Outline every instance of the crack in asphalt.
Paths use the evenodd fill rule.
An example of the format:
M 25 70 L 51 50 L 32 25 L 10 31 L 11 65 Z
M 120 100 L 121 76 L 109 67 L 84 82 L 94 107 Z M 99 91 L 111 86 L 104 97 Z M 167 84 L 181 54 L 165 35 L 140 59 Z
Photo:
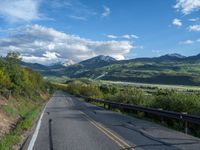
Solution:
M 52 133 L 52 119 L 49 119 L 49 149 L 52 150 L 53 150 L 53 146 Z

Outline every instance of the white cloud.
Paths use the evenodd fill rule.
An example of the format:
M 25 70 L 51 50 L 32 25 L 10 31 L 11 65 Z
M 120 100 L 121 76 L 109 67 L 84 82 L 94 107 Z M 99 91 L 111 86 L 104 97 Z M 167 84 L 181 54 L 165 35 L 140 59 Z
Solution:
M 189 21 L 194 22 L 195 22 L 199 20 L 199 18 L 192 18 L 190 19 L 189 20 Z
M 129 39 L 133 38 L 132 37 L 131 35 L 123 35 L 122 38 Z
M 12 29 L 6 38 L 0 38 L 0 54 L 5 56 L 7 52 L 11 50 L 20 52 L 22 55 L 24 60 L 30 62 L 39 62 L 45 64 L 49 64 L 53 62 L 61 61 L 63 62 L 67 60 L 77 62 L 99 55 L 108 55 L 113 57 L 117 59 L 124 59 L 124 56 L 133 48 L 133 44 L 129 41 L 124 40 L 120 41 L 110 40 L 112 41 L 95 41 L 88 39 L 82 38 L 76 35 L 67 34 L 56 30 L 52 28 L 48 28 L 43 26 L 37 25 L 31 25 L 33 26 L 28 26 L 20 28 L 16 28 L 15 32 Z
M 189 31 L 200 31 L 200 25 L 190 25 L 188 28 Z
M 139 36 L 132 34 L 131 33 L 131 37 L 137 39 L 139 38 Z
M 64 61 L 64 59 L 57 57 L 61 55 L 55 52 L 47 52 L 49 51 L 45 52 L 42 56 L 26 55 L 23 54 L 21 55 L 23 59 L 23 61 L 34 63 L 38 63 L 48 65 L 53 64 Z
M 69 15 L 69 17 L 76 20 L 80 20 L 84 21 L 88 19 L 84 16 L 81 16 Z
M 175 18 L 172 22 L 172 24 L 179 27 L 182 26 L 182 21 L 179 19 Z
M 140 38 L 136 35 L 132 34 L 127 34 L 119 36 L 114 35 L 110 34 L 106 36 L 109 38 L 114 39 L 134 39 L 132 38 L 136 39 Z
M 50 1 L 51 2 L 47 1 L 47 5 L 49 2 L 50 4 L 51 5 L 53 9 L 59 9 L 57 10 L 64 9 L 66 12 L 67 10 L 67 16 L 72 19 L 82 21 L 88 20 L 91 17 L 97 15 L 97 13 L 92 9 L 94 8 L 91 8 L 87 5 L 84 4 L 84 1 L 78 0 L 52 0 Z
M 59 55 L 60 57 L 60 54 L 55 52 L 46 51 L 44 55 L 43 53 L 43 56 L 50 59 L 57 59 L 58 57 Z
M 118 37 L 114 35 L 107 35 L 108 38 L 117 39 Z
M 72 7 L 73 5 L 73 1 L 67 0 L 68 1 L 64 0 L 50 0 L 52 1 L 47 1 L 47 4 L 51 4 L 49 5 L 53 8 L 57 8 L 55 9 L 59 8 L 58 9 L 65 7 Z
M 179 44 L 183 44 L 187 45 L 192 44 L 195 42 L 191 40 L 185 40 L 187 41 L 183 41 L 179 42 Z
M 41 18 L 41 14 L 40 16 L 38 9 L 39 9 L 39 1 L 37 0 L 1 0 L 0 3 L 0 17 L 4 18 L 7 21 L 13 22 L 21 20 L 26 21 L 30 21 L 34 20 L 39 19 Z
M 179 10 L 184 14 L 186 15 L 189 14 L 194 11 L 198 11 L 200 8 L 200 0 L 176 0 L 176 5 L 173 7 Z
M 200 42 L 200 37 L 199 39 L 187 40 L 179 42 L 179 44 L 184 45 L 182 44 L 187 45 L 195 44 L 199 42 Z
M 109 7 L 105 6 L 103 6 L 104 12 L 103 10 L 102 17 L 106 17 L 110 15 L 111 11 Z
M 123 35 L 122 38 L 128 39 L 132 39 L 133 38 L 137 39 L 140 38 L 136 35 L 130 34 L 132 35 L 125 34 L 127 35 Z

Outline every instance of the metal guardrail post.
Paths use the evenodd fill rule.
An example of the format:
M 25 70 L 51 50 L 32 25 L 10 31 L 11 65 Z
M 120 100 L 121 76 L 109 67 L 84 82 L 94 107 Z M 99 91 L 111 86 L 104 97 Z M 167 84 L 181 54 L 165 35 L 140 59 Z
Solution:
M 189 122 L 185 121 L 185 127 L 184 131 L 185 129 L 185 134 L 188 134 L 188 123 Z M 189 113 L 185 112 L 182 112 L 182 114 L 187 115 Z
M 161 124 L 164 124 L 164 118 L 165 117 L 161 116 Z M 162 111 L 164 109 L 160 108 L 158 110 Z
M 112 108 L 111 107 L 108 103 L 108 109 Z

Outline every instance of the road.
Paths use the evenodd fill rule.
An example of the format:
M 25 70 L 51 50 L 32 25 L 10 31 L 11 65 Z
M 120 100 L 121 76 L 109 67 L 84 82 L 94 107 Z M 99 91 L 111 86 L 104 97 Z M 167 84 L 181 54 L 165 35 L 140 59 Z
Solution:
M 29 138 L 21 150 L 29 149 L 27 150 L 99 150 L 144 150 L 178 150 L 182 149 L 189 150 L 200 150 L 200 139 L 175 131 L 164 127 L 157 124 L 135 118 L 118 113 L 106 110 L 86 102 L 82 101 L 75 97 L 61 91 L 57 91 L 47 104 L 43 112 L 33 133 Z

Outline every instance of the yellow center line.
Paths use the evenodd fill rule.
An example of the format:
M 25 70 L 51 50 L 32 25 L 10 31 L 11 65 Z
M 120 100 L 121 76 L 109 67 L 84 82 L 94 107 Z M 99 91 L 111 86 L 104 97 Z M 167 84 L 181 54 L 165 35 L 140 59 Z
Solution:
M 123 149 L 127 149 L 134 150 L 134 148 L 130 148 L 132 147 L 121 138 L 115 134 L 113 133 L 108 129 L 99 123 L 95 121 L 90 117 L 88 115 L 81 111 L 81 112 L 87 120 L 102 132 L 113 141 L 119 146 Z
M 121 143 L 116 140 L 106 132 L 98 126 L 93 122 L 89 120 L 90 123 L 92 124 L 102 132 L 107 136 L 113 141 L 116 143 L 117 143 L 117 146 L 118 144 L 121 148 L 125 148 Z

